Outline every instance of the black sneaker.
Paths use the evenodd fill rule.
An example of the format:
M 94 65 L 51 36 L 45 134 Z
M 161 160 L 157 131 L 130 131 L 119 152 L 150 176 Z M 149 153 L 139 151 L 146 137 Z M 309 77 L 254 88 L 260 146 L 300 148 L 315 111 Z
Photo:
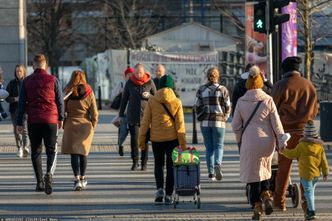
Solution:
M 161 187 L 160 189 L 158 189 L 155 195 L 155 204 L 162 204 L 163 202 L 164 195 L 164 191 Z
M 133 171 L 139 170 L 138 169 L 138 163 L 137 162 L 133 162 L 131 169 Z
M 124 156 L 123 147 L 124 146 L 119 146 L 119 151 L 118 152 L 120 156 Z
M 146 171 L 147 169 L 147 165 L 145 164 L 141 166 L 141 171 Z
M 315 211 L 310 211 L 308 209 L 305 217 L 305 220 L 315 220 L 316 218 Z
M 43 192 L 44 190 L 44 182 L 37 182 L 35 190 L 37 192 Z
M 52 178 L 52 174 L 48 173 L 44 176 L 45 190 L 44 188 L 45 193 L 49 195 L 50 194 L 52 194 L 52 184 L 53 180 Z

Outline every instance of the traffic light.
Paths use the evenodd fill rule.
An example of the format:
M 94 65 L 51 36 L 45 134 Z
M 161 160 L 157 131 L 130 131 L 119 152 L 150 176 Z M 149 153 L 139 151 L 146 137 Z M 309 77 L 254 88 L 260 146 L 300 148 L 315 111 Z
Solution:
M 266 3 L 265 1 L 263 2 L 259 2 L 254 5 L 254 31 L 257 32 L 262 33 L 266 33 Z
M 283 23 L 288 21 L 290 17 L 290 15 L 288 14 L 280 14 L 278 13 L 278 9 L 288 5 L 290 1 L 291 0 L 268 0 L 269 6 L 268 4 L 269 10 L 269 32 L 271 33 L 275 31 L 275 26 Z

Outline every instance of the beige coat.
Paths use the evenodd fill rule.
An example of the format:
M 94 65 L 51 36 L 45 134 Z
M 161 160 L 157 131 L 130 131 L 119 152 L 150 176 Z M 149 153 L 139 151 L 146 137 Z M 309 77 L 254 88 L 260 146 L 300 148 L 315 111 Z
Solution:
M 233 130 L 236 136 L 237 143 L 239 142 L 242 128 L 247 121 L 254 109 L 258 101 L 263 101 L 243 134 L 240 155 L 240 182 L 247 183 L 257 182 L 270 179 L 271 175 L 271 164 L 276 142 L 275 135 L 276 135 L 280 145 L 281 141 L 280 139 L 284 132 L 277 110 L 272 98 L 260 89 L 255 89 L 253 90 L 248 90 L 244 96 L 239 99 L 236 106 L 232 123 Z
M 96 99 L 92 91 L 89 95 L 80 100 L 76 100 L 70 99 L 65 102 L 65 108 L 66 116 L 64 126 L 64 130 L 62 144 L 62 154 L 78 154 L 87 156 L 89 153 L 92 141 L 94 134 L 94 129 L 96 126 L 98 119 L 98 113 L 96 105 Z

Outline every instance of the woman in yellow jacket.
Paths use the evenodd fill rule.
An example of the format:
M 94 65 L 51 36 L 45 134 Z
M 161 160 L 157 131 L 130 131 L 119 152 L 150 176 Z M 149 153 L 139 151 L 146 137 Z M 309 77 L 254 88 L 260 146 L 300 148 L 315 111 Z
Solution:
M 155 202 L 157 204 L 163 203 L 164 196 L 166 205 L 172 204 L 172 198 L 174 182 L 173 175 L 172 161 L 171 157 L 173 149 L 179 145 L 184 149 L 186 149 L 184 115 L 181 101 L 176 96 L 173 90 L 174 86 L 174 82 L 171 76 L 165 74 L 159 81 L 158 89 L 159 89 L 155 95 L 149 99 L 147 106 L 144 111 L 144 114 L 139 132 L 139 148 L 144 150 L 146 135 L 150 127 L 150 139 L 152 143 L 154 158 L 154 172 L 157 188 Z M 164 190 L 164 177 L 163 170 L 165 162 L 165 154 L 166 156 L 166 169 L 167 173 L 166 178 L 166 197 Z
M 310 119 L 305 126 L 304 131 L 304 136 L 296 147 L 295 149 L 286 149 L 286 148 L 281 151 L 284 156 L 290 159 L 298 159 L 299 175 L 304 189 L 304 193 L 306 201 L 306 212 L 305 216 L 306 220 L 310 220 L 315 219 L 315 214 L 314 193 L 317 182 L 319 177 L 322 169 L 323 176 L 323 180 L 327 182 L 327 178 L 329 170 L 328 164 L 324 150 L 323 146 L 323 142 L 318 138 L 318 134 L 312 121 Z

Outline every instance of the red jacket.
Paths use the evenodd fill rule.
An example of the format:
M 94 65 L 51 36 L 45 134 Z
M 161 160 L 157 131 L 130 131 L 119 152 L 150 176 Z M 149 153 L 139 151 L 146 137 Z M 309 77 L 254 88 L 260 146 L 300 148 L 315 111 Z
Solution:
M 17 123 L 21 126 L 21 119 L 25 111 L 28 115 L 28 123 L 32 124 L 43 123 L 52 124 L 56 124 L 60 121 L 62 121 L 64 116 L 63 106 L 63 102 L 62 93 L 57 80 L 53 75 L 48 74 L 45 70 L 41 69 L 36 69 L 34 73 L 24 79 L 23 85 L 20 96 L 19 101 L 19 111 Z

